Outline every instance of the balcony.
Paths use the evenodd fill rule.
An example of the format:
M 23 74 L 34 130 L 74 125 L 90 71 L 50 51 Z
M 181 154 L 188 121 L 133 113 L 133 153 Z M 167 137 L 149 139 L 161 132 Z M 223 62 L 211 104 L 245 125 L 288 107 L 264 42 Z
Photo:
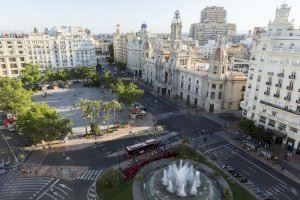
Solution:
M 264 94 L 266 95 L 270 95 L 270 91 L 265 91 Z
M 278 83 L 274 86 L 280 88 L 282 87 L 282 84 L 280 83 Z
M 295 79 L 296 77 L 296 75 L 292 74 L 294 75 L 289 75 L 290 80 L 291 79 Z
M 287 96 L 283 98 L 285 99 L 283 100 L 290 101 L 291 101 L 291 97 Z
M 286 89 L 289 90 L 293 90 L 293 86 L 287 86 Z
M 280 96 L 280 94 L 279 93 L 272 95 L 277 98 L 281 97 Z
M 260 101 L 260 103 L 271 107 L 279 109 L 283 111 L 289 112 L 290 113 L 300 116 L 300 112 L 293 110 L 282 107 L 265 101 Z
M 284 73 L 278 73 L 278 77 L 284 77 Z
M 265 83 L 267 84 L 265 85 L 269 85 L 269 87 L 272 83 L 273 82 L 269 81 Z

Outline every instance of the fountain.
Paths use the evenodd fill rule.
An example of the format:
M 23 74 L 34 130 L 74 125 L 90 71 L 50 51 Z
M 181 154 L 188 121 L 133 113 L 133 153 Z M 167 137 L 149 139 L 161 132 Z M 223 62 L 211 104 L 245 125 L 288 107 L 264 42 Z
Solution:
M 165 160 L 166 164 L 159 164 L 161 165 L 153 164 L 148 165 L 150 173 L 146 175 L 145 186 L 145 195 L 147 200 L 161 200 L 165 199 L 180 200 L 216 200 L 220 199 L 220 191 L 218 187 L 207 172 L 201 167 L 196 163 L 188 160 Z
M 178 167 L 175 162 L 168 166 L 168 170 L 164 169 L 163 172 L 162 182 L 163 184 L 169 192 L 178 194 L 180 196 L 184 197 L 188 195 L 187 192 L 188 190 L 190 195 L 195 195 L 197 194 L 197 190 L 201 185 L 200 176 L 200 172 L 195 170 L 193 166 L 189 166 L 188 162 L 183 163 L 183 162 L 181 159 Z

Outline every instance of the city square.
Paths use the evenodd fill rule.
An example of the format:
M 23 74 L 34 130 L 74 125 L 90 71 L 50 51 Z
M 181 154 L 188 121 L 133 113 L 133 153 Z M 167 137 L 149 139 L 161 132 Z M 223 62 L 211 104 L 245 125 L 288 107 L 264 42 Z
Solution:
M 3 4 L 4 8 L 0 15 L 0 67 L 0 200 L 164 200 L 300 200 L 300 56 L 299 1 L 293 0 L 276 2 L 272 1 L 245 0 L 233 2 L 228 0 L 218 1 L 161 1 L 157 0 L 141 2 L 133 0 L 119 2 L 90 0 L 74 2 L 62 1 L 59 6 L 52 1 L 29 0 L 21 6 L 19 0 L 12 0 Z M 89 15 L 81 14 L 84 9 Z

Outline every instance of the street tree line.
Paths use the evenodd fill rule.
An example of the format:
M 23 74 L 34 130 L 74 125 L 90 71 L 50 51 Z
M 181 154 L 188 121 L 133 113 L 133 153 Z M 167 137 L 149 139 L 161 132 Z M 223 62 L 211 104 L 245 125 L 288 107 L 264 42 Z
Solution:
M 48 67 L 42 74 L 38 66 L 31 63 L 26 63 L 21 71 L 20 75 L 20 79 L 26 88 L 31 89 L 37 89 L 38 84 L 43 83 L 47 83 L 57 81 L 65 81 L 73 79 L 83 79 L 87 81 L 91 81 L 95 79 L 97 76 L 96 69 L 93 67 L 79 67 L 73 68 L 69 70 L 65 69 L 59 69 L 54 72 L 53 72 Z
M 16 120 L 13 122 L 18 132 L 24 136 L 27 140 L 34 144 L 37 144 L 43 141 L 49 142 L 57 139 L 61 139 L 69 133 L 71 132 L 71 120 L 61 117 L 58 112 L 50 108 L 47 104 L 43 103 L 34 103 L 31 98 L 32 92 L 29 90 L 24 89 L 24 86 L 20 80 L 7 77 L 2 77 L 0 80 L 0 110 L 10 113 L 16 116 Z

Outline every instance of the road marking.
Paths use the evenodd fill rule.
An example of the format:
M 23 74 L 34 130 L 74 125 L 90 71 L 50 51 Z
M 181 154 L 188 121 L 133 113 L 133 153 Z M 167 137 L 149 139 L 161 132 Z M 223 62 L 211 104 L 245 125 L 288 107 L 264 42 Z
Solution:
M 48 190 L 56 184 L 59 180 L 60 179 L 57 180 L 45 191 L 36 199 L 38 200 L 45 194 L 46 194 Z M 54 199 L 55 199 L 55 198 L 54 197 Z
M 65 191 L 58 187 L 54 186 L 53 187 L 59 190 L 68 196 L 69 196 L 69 194 L 65 192 Z
M 256 173 L 258 172 L 250 167 L 247 168 L 255 173 Z
M 283 184 L 287 185 L 288 184 L 284 182 L 271 174 L 255 164 L 242 156 L 239 154 L 237 154 L 238 156 L 250 163 L 254 166 L 263 171 L 269 175 Z M 228 148 L 229 150 L 233 150 L 227 147 L 224 148 Z
M 55 197 L 47 193 L 44 193 L 47 195 L 51 197 L 56 200 L 57 200 Z
M 251 176 L 247 171 L 243 170 L 242 170 L 246 175 Z
M 71 191 L 75 191 L 64 184 L 59 184 L 61 187 L 66 188 Z

